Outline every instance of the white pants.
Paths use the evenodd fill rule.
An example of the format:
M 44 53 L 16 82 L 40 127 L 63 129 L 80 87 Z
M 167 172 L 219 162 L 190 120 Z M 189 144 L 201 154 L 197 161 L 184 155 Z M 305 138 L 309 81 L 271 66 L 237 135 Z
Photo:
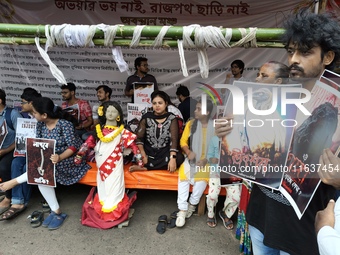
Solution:
M 190 186 L 190 181 L 180 181 L 180 178 L 178 181 L 178 197 L 177 199 L 178 209 L 184 211 L 188 210 L 188 201 Z M 203 193 L 207 185 L 206 181 L 196 181 L 198 182 L 193 182 L 193 188 L 191 196 L 190 194 L 189 203 L 192 205 L 196 205 L 198 204 Z
M 59 205 L 57 200 L 55 192 L 55 188 L 50 186 L 38 185 L 38 187 L 42 195 L 48 204 L 52 211 L 56 211 L 59 209 Z M 27 175 L 27 171 L 20 176 L 16 178 L 16 179 L 18 183 L 22 183 L 27 182 L 28 179 Z
M 226 197 L 223 210 L 229 219 L 234 214 L 238 207 L 240 201 L 241 191 L 241 186 L 240 184 L 236 184 L 234 185 L 230 185 L 225 187 L 226 191 Z M 206 203 L 207 203 L 208 215 L 209 218 L 213 218 L 215 213 L 214 212 L 214 208 L 216 205 L 218 200 L 218 196 L 220 192 L 221 189 L 220 178 L 210 178 L 209 181 L 209 194 L 208 192 Z

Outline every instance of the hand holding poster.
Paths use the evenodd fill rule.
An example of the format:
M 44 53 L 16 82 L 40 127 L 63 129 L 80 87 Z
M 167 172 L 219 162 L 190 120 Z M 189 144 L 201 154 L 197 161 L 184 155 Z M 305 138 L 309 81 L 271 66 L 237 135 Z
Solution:
M 288 155 L 289 145 L 292 135 L 293 125 L 295 120 L 296 106 L 287 104 L 283 110 L 281 106 L 281 98 L 298 98 L 301 93 L 283 93 L 282 88 L 288 87 L 284 85 L 264 84 L 240 81 L 234 81 L 233 89 L 242 93 L 244 98 L 239 97 L 240 93 L 234 95 L 235 92 L 230 94 L 226 107 L 225 116 L 229 116 L 237 110 L 243 108 L 242 112 L 234 115 L 230 123 L 232 130 L 227 136 L 222 139 L 221 147 L 220 166 L 222 172 L 221 177 L 225 174 L 231 174 L 270 188 L 279 189 L 283 173 L 283 169 Z M 290 88 L 300 87 L 302 85 L 289 85 Z M 285 109 L 287 114 L 283 114 Z
M 154 84 L 151 82 L 135 82 L 133 83 L 134 87 L 134 103 L 139 104 L 147 104 L 149 108 L 150 107 L 152 106 L 151 99 L 151 94 L 154 90 Z
M 25 156 L 26 154 L 26 138 L 35 138 L 36 136 L 36 123 L 37 123 L 36 119 L 18 118 L 17 121 L 16 133 L 15 144 L 14 157 L 21 156 Z
M 30 184 L 38 184 L 56 187 L 55 170 L 55 166 L 50 159 L 51 155 L 55 153 L 55 140 L 53 139 L 29 138 L 27 138 L 26 143 L 26 149 L 27 153 L 26 160 L 28 180 L 27 182 Z
M 62 110 L 65 111 L 68 113 L 75 119 L 79 122 L 80 122 L 80 112 L 78 103 L 75 104 L 70 106 Z

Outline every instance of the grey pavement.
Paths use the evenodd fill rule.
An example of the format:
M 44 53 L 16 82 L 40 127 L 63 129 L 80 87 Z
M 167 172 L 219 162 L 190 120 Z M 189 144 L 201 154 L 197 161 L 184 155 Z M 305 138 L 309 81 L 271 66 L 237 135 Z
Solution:
M 32 228 L 27 217 L 35 210 L 42 210 L 41 204 L 42 198 L 37 188 L 33 189 L 31 200 L 27 210 L 14 219 L 0 222 L 1 236 L 0 255 L 35 254 L 91 255 L 104 254 L 146 254 L 150 255 L 157 254 L 240 254 L 238 247 L 239 242 L 235 237 L 235 229 L 231 231 L 225 229 L 220 218 L 216 228 L 209 228 L 206 224 L 206 214 L 202 216 L 193 215 L 183 228 L 167 229 L 165 233 L 161 235 L 156 232 L 158 217 L 163 214 L 169 215 L 177 209 L 176 202 L 177 192 L 173 191 L 141 190 L 137 190 L 137 199 L 133 206 L 135 212 L 127 227 L 102 230 L 83 226 L 80 221 L 82 204 L 90 190 L 89 186 L 77 184 L 72 186 L 58 186 L 57 191 L 57 196 L 63 211 L 69 215 L 64 224 L 60 229 L 52 231 L 42 227 Z M 217 208 L 222 208 L 224 196 L 218 204 Z M 49 214 L 45 213 L 45 217 Z

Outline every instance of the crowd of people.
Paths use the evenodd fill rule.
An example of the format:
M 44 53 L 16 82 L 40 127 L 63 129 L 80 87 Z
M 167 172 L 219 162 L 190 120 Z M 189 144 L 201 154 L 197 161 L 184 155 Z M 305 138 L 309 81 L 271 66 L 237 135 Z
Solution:
M 176 227 L 184 227 L 187 218 L 191 217 L 205 190 L 209 186 L 207 198 L 207 225 L 212 228 L 216 227 L 217 223 L 215 210 L 219 194 L 223 185 L 219 171 L 208 172 L 206 168 L 216 169 L 219 162 L 221 139 L 227 139 L 233 129 L 229 121 L 214 126 L 213 121 L 215 111 L 213 103 L 207 99 L 203 112 L 203 102 L 190 97 L 190 90 L 185 86 L 181 85 L 177 88 L 176 95 L 180 103 L 177 108 L 171 101 L 170 96 L 165 92 L 158 89 L 156 78 L 148 73 L 148 59 L 139 56 L 135 61 L 136 72 L 126 80 L 125 95 L 133 99 L 134 91 L 133 82 L 153 82 L 155 91 L 151 94 L 152 109 L 143 115 L 134 134 L 126 128 L 122 109 L 119 104 L 110 100 L 112 89 L 105 85 L 96 88 L 99 103 L 91 108 L 89 102 L 76 98 L 76 86 L 72 83 L 61 85 L 61 93 L 64 103 L 59 107 L 50 99 L 41 95 L 34 88 L 26 88 L 21 95 L 22 112 L 28 113 L 30 118 L 37 119 L 36 138 L 56 139 L 56 149 L 49 159 L 55 166 L 57 183 L 64 185 L 76 184 L 86 173 L 90 167 L 80 151 L 93 149 L 98 170 L 97 179 L 98 192 L 92 203 L 99 218 L 109 221 L 116 221 L 131 207 L 131 202 L 125 192 L 124 181 L 124 157 L 129 148 L 134 156 L 133 163 L 129 168 L 129 172 L 155 170 L 166 170 L 172 173 L 178 170 L 178 185 Z M 335 190 L 340 188 L 340 177 L 336 171 L 320 171 L 321 182 L 301 219 L 297 217 L 289 201 L 278 191 L 244 180 L 239 183 L 226 186 L 226 196 L 223 208 L 217 213 L 227 231 L 234 229 L 233 215 L 238 212 L 236 234 L 240 241 L 240 251 L 244 254 L 340 254 L 337 248 L 340 239 L 339 202 L 335 202 Z M 255 80 L 260 83 L 284 86 L 292 81 L 302 84 L 303 88 L 311 90 L 325 69 L 332 70 L 340 57 L 340 24 L 327 14 L 314 14 L 307 11 L 302 11 L 285 21 L 285 32 L 282 39 L 288 54 L 288 66 L 275 60 L 270 60 L 261 66 L 256 78 L 244 78 L 243 73 L 245 66 L 244 62 L 238 59 L 231 62 L 231 73 L 226 75 L 225 84 L 231 84 L 236 80 L 243 81 Z M 4 194 L 0 203 L 0 221 L 12 219 L 25 210 L 30 198 L 30 187 L 27 183 L 26 157 L 12 157 L 15 146 L 16 121 L 23 116 L 16 110 L 6 106 L 6 93 L 0 88 L 0 126 L 6 122 L 8 132 L 0 150 L 0 189 Z M 51 209 L 49 216 L 40 224 L 52 230 L 59 229 L 68 215 L 62 211 L 57 199 L 54 187 L 39 184 L 38 188 Z M 320 165 L 326 169 L 331 165 L 339 165 L 339 158 L 326 147 L 320 158 Z M 228 90 L 220 90 L 224 105 L 229 97 Z M 251 138 L 249 133 L 246 138 L 248 145 Z M 188 193 L 192 184 L 192 194 Z M 226 116 L 228 120 L 233 116 Z

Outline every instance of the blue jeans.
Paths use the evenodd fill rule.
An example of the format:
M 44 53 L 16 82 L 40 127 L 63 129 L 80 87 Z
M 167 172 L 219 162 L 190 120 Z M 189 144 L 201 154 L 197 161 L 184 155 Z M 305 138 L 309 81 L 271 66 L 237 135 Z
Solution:
M 0 157 L 0 177 L 3 183 L 4 182 L 9 181 L 11 178 L 11 163 L 13 159 L 13 151 L 11 151 L 9 152 L 3 156 Z M 11 199 L 12 197 L 12 192 L 11 190 L 7 190 L 5 193 L 6 198 Z
M 256 228 L 250 225 L 249 224 L 249 229 L 252 245 L 253 254 L 256 255 L 288 255 L 290 254 L 283 251 L 277 249 L 271 248 L 265 245 L 264 244 L 263 242 L 264 236 L 261 231 L 260 231 Z
M 22 204 L 27 205 L 29 201 L 31 194 L 31 187 L 28 183 L 23 183 L 16 186 L 12 189 L 12 204 Z M 16 178 L 26 172 L 26 157 L 16 157 L 12 160 L 11 171 L 11 177 L 12 179 Z

